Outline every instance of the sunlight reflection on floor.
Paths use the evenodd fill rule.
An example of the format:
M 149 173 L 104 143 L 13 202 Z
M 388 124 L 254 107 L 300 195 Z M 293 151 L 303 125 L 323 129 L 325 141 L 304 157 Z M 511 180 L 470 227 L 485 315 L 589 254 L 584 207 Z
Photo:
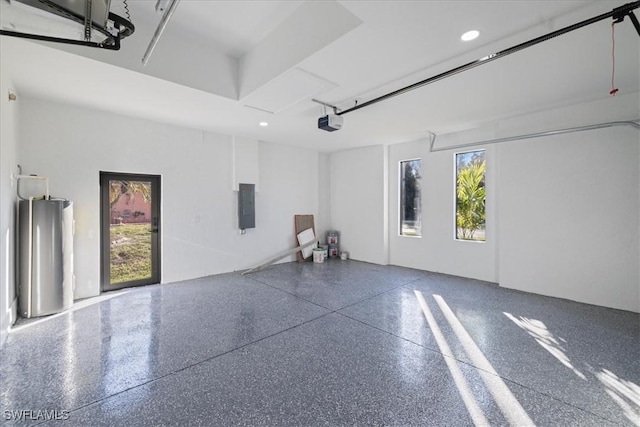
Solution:
M 499 408 L 511 425 L 516 426 L 535 425 L 527 413 L 477 345 L 442 297 L 434 294 L 433 296 L 445 317 L 452 328 L 455 334 L 463 346 L 465 352 L 479 372 L 482 378 Z
M 444 359 L 466 407 L 473 421 L 476 426 L 486 426 L 490 424 L 482 410 L 479 406 L 460 368 L 456 359 L 429 308 L 421 292 L 417 290 L 413 290 L 421 307 L 442 354 L 445 356 Z
M 528 332 L 540 345 L 565 366 L 572 370 L 577 376 L 585 380 L 586 379 L 585 375 L 574 367 L 566 353 L 566 350 L 561 346 L 559 342 L 547 328 L 545 324 L 539 320 L 526 318 L 521 316 L 518 318 L 507 312 L 502 312 L 518 326 Z
M 607 369 L 604 369 L 596 374 L 597 379 L 605 386 L 607 394 L 618 404 L 623 411 L 626 417 L 637 426 L 640 426 L 640 386 L 630 381 L 622 379 Z
M 532 420 L 463 326 L 444 300 L 440 295 L 432 295 L 435 301 L 463 347 L 465 352 L 476 368 L 486 387 L 508 422 L 512 425 L 516 426 L 535 425 Z M 418 290 L 414 290 L 415 295 L 447 365 L 470 416 L 476 426 L 490 425 L 472 392 L 445 337 L 430 309 L 422 293 Z
M 76 311 L 87 307 L 132 291 L 132 289 L 126 289 L 124 290 L 108 292 L 98 296 L 75 301 L 72 307 L 62 312 L 41 317 L 36 317 L 27 319 L 23 318 L 19 318 L 18 322 L 9 329 L 9 332 L 15 332 L 26 329 L 31 327 L 63 316 L 67 316 Z

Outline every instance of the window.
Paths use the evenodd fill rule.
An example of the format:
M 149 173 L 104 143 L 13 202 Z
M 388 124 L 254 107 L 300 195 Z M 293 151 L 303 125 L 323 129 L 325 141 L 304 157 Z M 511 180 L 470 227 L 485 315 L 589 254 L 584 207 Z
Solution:
M 421 159 L 415 159 L 400 162 L 400 174 L 399 178 L 400 184 L 400 235 L 407 236 L 421 236 L 421 190 L 420 186 L 421 172 Z
M 485 173 L 486 169 L 485 154 L 484 150 L 462 153 L 455 154 L 456 166 L 456 239 L 460 240 L 485 241 L 485 199 L 486 195 L 485 182 Z

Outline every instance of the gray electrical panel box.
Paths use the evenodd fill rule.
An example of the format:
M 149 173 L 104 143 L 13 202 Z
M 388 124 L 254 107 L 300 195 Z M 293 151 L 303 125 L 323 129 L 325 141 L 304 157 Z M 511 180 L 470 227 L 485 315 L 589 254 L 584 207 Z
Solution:
M 239 228 L 242 230 L 249 228 L 255 228 L 255 184 L 249 184 L 239 183 L 238 202 L 238 212 Z

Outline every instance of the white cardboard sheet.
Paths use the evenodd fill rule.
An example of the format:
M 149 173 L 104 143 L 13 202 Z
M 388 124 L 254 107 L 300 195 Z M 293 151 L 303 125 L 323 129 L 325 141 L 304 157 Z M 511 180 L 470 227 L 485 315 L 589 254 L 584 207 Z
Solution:
M 301 232 L 297 235 L 298 242 L 301 246 L 308 242 L 315 240 L 315 235 L 313 229 L 309 228 Z M 313 255 L 313 249 L 317 247 L 317 243 L 302 249 L 302 255 L 304 259 L 306 259 Z

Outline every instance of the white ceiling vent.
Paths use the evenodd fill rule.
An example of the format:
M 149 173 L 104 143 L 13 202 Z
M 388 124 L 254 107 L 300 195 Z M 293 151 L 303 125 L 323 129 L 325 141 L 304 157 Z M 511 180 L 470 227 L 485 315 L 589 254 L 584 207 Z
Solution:
M 242 101 L 245 106 L 272 113 L 278 113 L 302 101 L 315 97 L 332 88 L 336 87 L 336 84 L 301 69 L 297 68 L 293 68 L 264 85 L 245 97 Z

